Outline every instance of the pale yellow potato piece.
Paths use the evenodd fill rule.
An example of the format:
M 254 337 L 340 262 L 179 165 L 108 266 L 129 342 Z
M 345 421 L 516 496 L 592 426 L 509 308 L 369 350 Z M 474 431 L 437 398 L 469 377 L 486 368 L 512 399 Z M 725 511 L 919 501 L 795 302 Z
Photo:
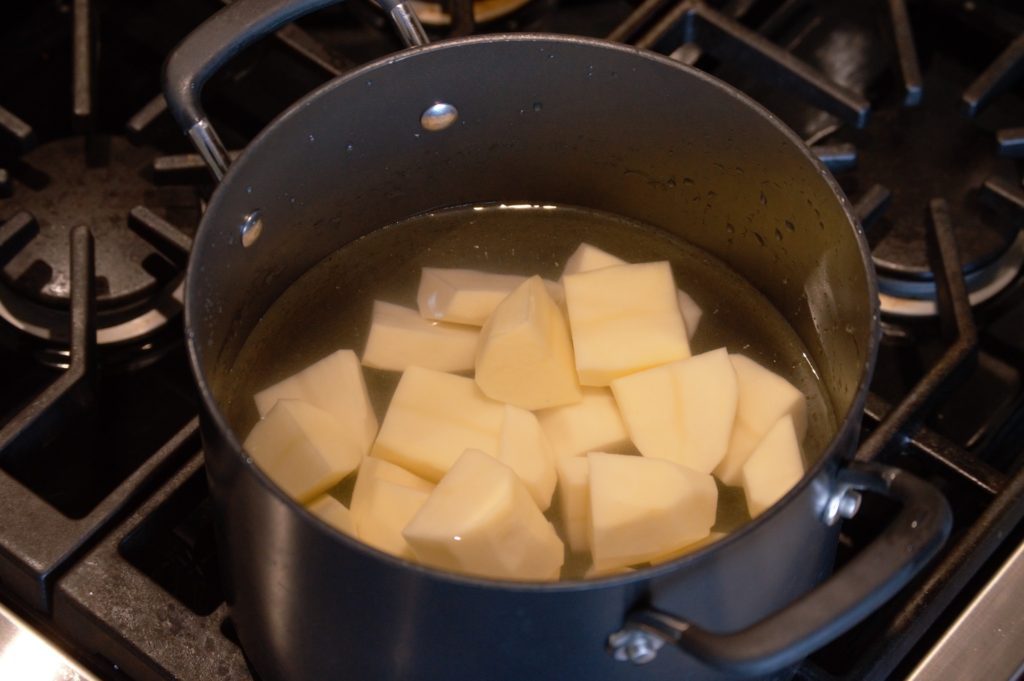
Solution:
M 500 274 L 464 269 L 426 267 L 422 269 L 417 301 L 421 316 L 427 319 L 477 326 L 483 326 L 494 310 L 511 292 L 522 284 L 526 277 L 518 275 Z M 544 282 L 555 301 L 561 301 L 561 287 L 553 282 Z
M 320 495 L 358 468 L 363 458 L 362 444 L 329 413 L 301 400 L 282 399 L 278 401 L 265 418 L 256 424 L 244 442 L 244 447 L 260 469 L 289 495 L 301 503 L 306 503 Z
M 735 486 L 741 484 L 741 469 L 746 460 L 771 427 L 784 415 L 788 414 L 792 417 L 798 440 L 802 442 L 807 428 L 806 397 L 794 386 L 780 376 L 743 355 L 731 354 L 730 358 L 736 373 L 738 389 L 738 400 L 735 424 L 726 455 L 713 472 L 724 483 Z
M 350 505 L 353 513 L 361 512 L 368 491 L 374 479 L 382 479 L 397 484 L 428 492 L 432 491 L 434 484 L 390 462 L 371 456 L 364 458 L 359 470 L 353 490 Z
M 588 453 L 590 485 L 590 511 L 589 540 L 595 568 L 600 571 L 644 562 L 683 547 L 707 536 L 715 520 L 717 505 L 717 487 L 712 477 L 662 459 L 614 454 Z
M 600 269 L 607 267 L 628 264 L 626 261 L 584 241 L 567 261 L 563 269 L 563 276 Z M 688 339 L 692 340 L 702 316 L 702 310 L 692 298 L 680 288 L 677 292 L 678 303 L 687 331 Z
M 402 533 L 405 528 L 430 496 L 430 492 L 398 484 L 382 478 L 371 478 L 365 489 L 363 501 L 357 511 L 353 509 L 353 517 L 357 537 L 362 541 L 380 550 L 405 559 L 413 559 L 414 555 Z
M 612 381 L 611 387 L 632 441 L 644 456 L 669 460 L 702 473 L 710 473 L 724 457 L 732 434 L 737 405 L 737 380 L 726 349 L 721 348 Z
M 553 580 L 558 578 L 564 557 L 564 547 L 551 523 L 544 518 L 525 486 L 512 469 L 481 451 L 467 450 L 439 483 L 422 508 L 405 528 L 404 536 L 420 561 L 439 568 L 491 578 L 517 580 Z
M 477 449 L 497 457 L 501 426 L 504 418 L 504 405 L 486 397 L 472 379 L 418 367 L 411 367 L 403 373 L 392 399 L 371 452 L 373 456 L 389 461 L 431 482 L 439 481 L 465 449 Z
M 568 326 L 558 305 L 548 293 L 540 277 L 535 276 L 526 280 L 500 303 L 482 329 L 476 355 L 476 382 L 484 393 L 493 399 L 531 410 L 540 409 L 578 402 L 581 398 L 580 387 L 577 380 Z
M 581 456 L 591 451 L 606 451 L 620 449 L 629 443 L 629 437 L 613 395 L 608 388 L 583 387 L 581 402 L 539 411 L 537 417 L 557 458 Z
M 362 362 L 365 366 L 378 369 L 402 371 L 413 365 L 448 372 L 464 371 L 473 369 L 480 329 L 470 326 L 450 324 L 425 319 L 415 310 L 378 300 L 374 304 L 371 326 Z
M 325 494 L 310 502 L 307 507 L 310 512 L 334 528 L 351 536 L 356 536 L 352 515 L 349 509 L 332 496 Z
M 589 464 L 587 458 L 582 456 L 560 458 L 557 462 L 559 505 L 567 539 L 571 551 L 578 553 L 589 551 L 588 528 L 590 515 L 589 496 Z
M 256 394 L 254 398 L 261 417 L 266 417 L 278 400 L 295 399 L 304 401 L 329 413 L 346 429 L 355 435 L 364 452 L 368 451 L 377 433 L 378 422 L 370 401 L 358 357 L 352 350 L 342 349 L 329 355 L 296 374 Z
M 611 267 L 565 276 L 563 280 L 578 377 L 581 385 L 604 386 L 619 377 L 689 357 L 690 353 L 685 326 L 680 313 L 671 269 L 667 261 Z
M 553 454 L 536 416 L 531 412 L 512 405 L 505 405 L 505 412 L 500 434 L 500 439 L 497 458 L 515 472 L 525 485 L 541 511 L 548 510 L 557 482 Z
M 803 477 L 804 471 L 799 443 L 792 417 L 787 413 L 770 429 L 745 462 L 741 470 L 741 481 L 751 517 L 756 517 L 784 496 Z

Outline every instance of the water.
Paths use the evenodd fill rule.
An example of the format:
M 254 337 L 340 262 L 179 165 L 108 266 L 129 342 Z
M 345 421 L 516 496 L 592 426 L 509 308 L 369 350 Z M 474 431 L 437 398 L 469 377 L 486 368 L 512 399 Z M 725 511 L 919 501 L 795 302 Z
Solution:
M 240 352 L 233 373 L 239 398 L 225 407 L 230 423 L 246 434 L 258 417 L 250 395 L 339 348 L 363 349 L 370 324 L 373 300 L 380 299 L 415 308 L 420 269 L 425 266 L 469 268 L 511 274 L 537 274 L 558 280 L 565 261 L 583 240 L 631 262 L 669 260 L 678 286 L 690 294 L 705 312 L 690 347 L 695 354 L 723 346 L 752 358 L 788 379 L 808 396 L 808 434 L 802 444 L 807 465 L 818 458 L 835 432 L 836 420 L 804 345 L 774 306 L 740 275 L 707 253 L 664 231 L 613 215 L 564 206 L 522 205 L 461 207 L 417 216 L 366 235 L 324 259 L 298 280 L 267 311 Z M 749 520 L 741 491 L 722 487 L 716 531 L 727 532 Z M 365 369 L 366 380 L 377 415 L 382 419 L 399 377 L 398 373 Z M 586 568 L 586 561 L 569 555 L 563 577 L 579 577 Z M 335 492 L 345 501 L 351 482 Z M 557 499 L 549 515 L 557 524 Z

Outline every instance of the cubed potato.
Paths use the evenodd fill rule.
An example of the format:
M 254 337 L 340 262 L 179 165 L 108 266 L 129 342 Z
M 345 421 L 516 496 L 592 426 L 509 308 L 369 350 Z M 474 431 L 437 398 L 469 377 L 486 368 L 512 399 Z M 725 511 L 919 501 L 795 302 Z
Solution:
M 499 303 L 525 281 L 526 277 L 518 275 L 498 274 L 466 269 L 436 268 L 427 267 L 422 269 L 417 301 L 421 316 L 427 319 L 482 327 Z M 561 287 L 553 282 L 544 282 L 556 303 L 561 300 Z
M 736 373 L 738 389 L 738 399 L 735 424 L 726 455 L 713 473 L 724 483 L 735 486 L 741 484 L 741 469 L 746 460 L 771 427 L 784 415 L 788 414 L 792 417 L 798 440 L 802 441 L 807 429 L 806 398 L 797 388 L 780 376 L 743 355 L 733 354 L 730 358 Z
M 626 261 L 584 241 L 567 261 L 563 269 L 563 276 L 576 273 L 587 272 L 608 267 L 627 264 Z M 680 288 L 677 293 L 679 307 L 686 327 L 688 339 L 692 340 L 702 316 L 702 310 L 690 296 Z
M 804 470 L 799 443 L 792 417 L 787 413 L 771 428 L 747 459 L 741 470 L 741 481 L 751 517 L 756 517 L 784 496 L 803 476 Z
M 500 434 L 500 439 L 497 458 L 515 472 L 525 485 L 541 511 L 547 510 L 550 505 L 557 481 L 553 454 L 536 416 L 531 412 L 512 405 L 505 405 L 505 412 Z
M 666 261 L 631 265 L 616 266 L 566 276 L 563 281 L 579 380 L 582 385 L 605 386 L 618 377 L 689 357 L 690 353 L 685 327 L 679 309 L 671 268 Z
M 626 261 L 591 244 L 582 242 L 567 260 L 563 268 L 563 276 L 592 271 L 608 267 L 628 264 Z
M 371 327 L 361 362 L 366 366 L 378 369 L 403 371 L 412 365 L 448 372 L 473 370 L 480 329 L 474 327 L 444 323 L 425 319 L 415 310 L 378 300 L 374 302 Z
M 582 398 L 577 380 L 568 326 L 558 306 L 548 293 L 540 277 L 535 276 L 526 280 L 499 304 L 481 331 L 476 357 L 476 382 L 484 393 L 493 399 L 531 410 L 551 407 L 578 402 Z
M 501 426 L 504 418 L 504 405 L 486 397 L 472 379 L 418 367 L 410 367 L 402 375 L 372 449 L 372 455 L 398 465 L 431 482 L 439 481 L 465 449 L 477 449 L 497 457 Z
M 363 457 L 362 443 L 327 412 L 300 400 L 284 399 L 278 401 L 265 418 L 256 424 L 245 441 L 244 448 L 263 472 L 299 503 L 306 503 L 321 495 L 359 467 Z
M 595 569 L 602 570 L 642 563 L 707 537 L 715 520 L 717 507 L 717 487 L 712 477 L 662 459 L 599 453 L 588 453 L 590 485 L 590 531 L 589 540 Z
M 402 533 L 411 520 L 423 506 L 430 495 L 430 492 L 395 483 L 383 478 L 371 478 L 364 489 L 364 495 L 358 510 L 353 509 L 353 520 L 358 538 L 373 547 L 396 556 L 407 559 L 413 559 L 414 555 Z
M 611 387 L 632 441 L 644 456 L 669 460 L 702 473 L 710 473 L 724 457 L 731 437 L 737 406 L 737 380 L 726 349 L 721 348 L 686 359 L 613 380 Z
M 359 513 L 363 508 L 367 494 L 373 480 L 382 479 L 397 484 L 428 492 L 433 490 L 434 484 L 388 461 L 373 456 L 369 456 L 364 458 L 359 470 L 353 490 L 350 505 L 353 513 Z
M 587 458 L 582 456 L 560 458 L 557 462 L 559 504 L 569 546 L 571 551 L 581 553 L 589 551 L 588 528 L 590 519 L 589 494 L 589 464 Z
M 553 580 L 558 578 L 564 557 L 564 547 L 551 523 L 540 512 L 525 486 L 512 469 L 481 451 L 467 450 L 443 478 L 422 508 L 405 528 L 404 536 L 420 561 L 436 567 L 491 578 L 517 580 Z
M 353 351 L 342 349 L 329 355 L 296 374 L 256 394 L 254 399 L 261 417 L 266 417 L 278 400 L 295 399 L 304 401 L 331 414 L 345 429 L 356 435 L 364 453 L 368 451 L 377 433 L 378 422 L 370 401 L 358 357 Z
M 539 411 L 537 416 L 556 458 L 581 456 L 591 451 L 606 451 L 617 450 L 628 445 L 629 437 L 613 395 L 608 388 L 583 387 L 581 402 Z
M 307 507 L 309 511 L 337 530 L 351 536 L 356 536 L 351 511 L 331 495 L 325 494 L 310 502 Z

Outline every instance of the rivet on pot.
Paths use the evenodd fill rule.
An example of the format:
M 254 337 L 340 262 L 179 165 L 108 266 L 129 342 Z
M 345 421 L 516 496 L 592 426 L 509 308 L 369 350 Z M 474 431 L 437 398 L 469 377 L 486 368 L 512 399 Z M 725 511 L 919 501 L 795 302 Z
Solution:
M 855 516 L 859 510 L 862 498 L 859 492 L 847 486 L 843 486 L 833 494 L 826 504 L 823 519 L 828 526 L 832 526 L 841 519 L 849 519 Z
M 458 118 L 459 114 L 457 109 L 453 105 L 443 102 L 437 102 L 426 109 L 421 115 L 420 123 L 423 129 L 432 132 L 441 131 L 451 126 Z
M 246 216 L 240 228 L 242 246 L 247 248 L 251 246 L 258 240 L 261 235 L 263 227 L 260 211 L 256 210 Z

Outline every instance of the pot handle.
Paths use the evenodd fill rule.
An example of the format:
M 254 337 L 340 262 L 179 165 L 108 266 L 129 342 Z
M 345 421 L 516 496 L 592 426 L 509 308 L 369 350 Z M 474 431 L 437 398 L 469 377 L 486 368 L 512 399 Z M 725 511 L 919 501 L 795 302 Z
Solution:
M 164 68 L 164 92 L 170 111 L 196 147 L 218 182 L 225 176 L 230 162 L 229 155 L 202 108 L 200 97 L 202 89 L 209 77 L 245 47 L 278 28 L 306 14 L 336 3 L 341 0 L 235 0 L 192 31 L 170 54 Z M 390 15 L 406 44 L 410 46 L 425 44 L 428 39 L 416 16 L 404 0 L 376 0 Z
M 838 474 L 835 501 L 825 511 L 827 517 L 852 516 L 856 503 L 843 510 L 844 499 L 859 500 L 854 490 L 877 492 L 902 504 L 902 509 L 885 530 L 832 577 L 785 608 L 738 632 L 715 633 L 651 607 L 642 607 L 628 614 L 624 628 L 610 636 L 607 645 L 616 659 L 642 664 L 651 660 L 666 642 L 710 665 L 734 674 L 759 675 L 771 673 L 797 662 L 857 624 L 896 593 L 937 553 L 950 533 L 952 518 L 947 501 L 934 486 L 900 469 L 869 463 L 853 462 Z

